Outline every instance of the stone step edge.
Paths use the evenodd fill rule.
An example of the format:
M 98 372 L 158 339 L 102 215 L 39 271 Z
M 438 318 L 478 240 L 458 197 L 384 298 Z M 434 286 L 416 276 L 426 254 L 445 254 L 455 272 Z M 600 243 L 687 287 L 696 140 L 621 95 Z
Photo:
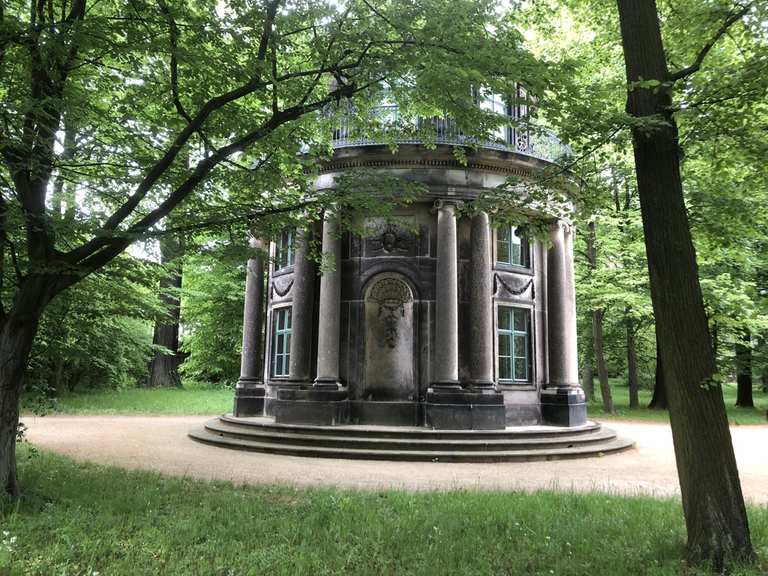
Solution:
M 463 462 L 506 462 L 547 460 L 599 456 L 625 450 L 634 446 L 634 441 L 618 437 L 609 442 L 568 449 L 553 449 L 518 451 L 453 451 L 449 452 L 435 451 L 418 452 L 414 451 L 372 450 L 295 446 L 296 445 L 261 443 L 212 434 L 201 427 L 189 432 L 188 436 L 195 441 L 228 448 L 283 455 L 345 459 L 356 459 L 402 461 Z
M 227 414 L 218 417 L 218 419 L 229 424 L 246 428 L 272 429 L 289 431 L 299 433 L 320 434 L 338 434 L 342 432 L 352 432 L 359 436 L 382 437 L 414 437 L 419 438 L 427 436 L 434 437 L 441 435 L 448 437 L 457 437 L 464 436 L 474 439 L 485 437 L 502 437 L 513 434 L 519 437 L 530 437 L 539 438 L 586 434 L 602 429 L 602 424 L 592 421 L 579 427 L 563 428 L 550 427 L 540 430 L 535 429 L 515 430 L 504 429 L 498 430 L 437 430 L 425 427 L 421 429 L 414 427 L 408 427 L 364 425 L 322 426 L 296 424 L 279 424 L 271 420 L 258 421 L 254 420 L 244 420 Z
M 375 449 L 377 445 L 401 445 L 405 448 L 409 447 L 454 445 L 458 448 L 479 449 L 486 447 L 513 447 L 544 446 L 559 446 L 569 444 L 583 445 L 611 440 L 618 435 L 611 429 L 603 428 L 590 434 L 536 438 L 517 438 L 511 433 L 508 437 L 487 439 L 465 438 L 456 439 L 450 438 L 388 438 L 357 436 L 351 433 L 342 436 L 297 434 L 291 432 L 251 430 L 231 426 L 214 419 L 204 424 L 205 428 L 215 434 L 221 434 L 247 440 L 253 439 L 274 440 L 281 444 L 294 442 L 298 445 L 321 445 L 326 442 L 342 444 L 348 443 L 367 444 Z

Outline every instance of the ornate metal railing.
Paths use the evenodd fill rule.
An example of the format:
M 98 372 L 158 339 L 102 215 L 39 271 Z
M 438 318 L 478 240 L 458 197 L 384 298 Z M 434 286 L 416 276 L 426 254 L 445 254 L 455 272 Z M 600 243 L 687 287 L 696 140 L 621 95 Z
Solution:
M 428 139 L 435 144 L 470 146 L 514 152 L 550 162 L 560 162 L 572 154 L 570 147 L 564 144 L 552 133 L 542 128 L 526 125 L 525 121 L 517 121 L 514 126 L 506 126 L 499 129 L 496 139 L 480 141 L 461 132 L 454 120 L 448 117 L 420 118 L 415 123 L 403 121 L 396 105 L 382 105 L 372 108 L 372 114 L 385 133 L 390 132 L 393 137 L 386 140 L 399 144 L 423 144 L 426 140 L 419 134 L 429 134 Z M 361 134 L 347 116 L 342 115 L 337 128 L 333 131 L 332 143 L 333 149 L 384 144 L 383 138 L 374 138 Z

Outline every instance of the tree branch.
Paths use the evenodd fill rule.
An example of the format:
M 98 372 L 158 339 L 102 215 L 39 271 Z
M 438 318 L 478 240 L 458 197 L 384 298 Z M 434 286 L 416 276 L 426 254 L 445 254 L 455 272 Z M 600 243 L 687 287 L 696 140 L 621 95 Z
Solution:
M 669 79 L 674 82 L 685 78 L 693 74 L 699 70 L 705 58 L 720 38 L 727 33 L 729 28 L 736 22 L 740 20 L 751 9 L 755 2 L 753 0 L 737 11 L 729 15 L 714 35 L 702 48 L 691 65 L 669 74 Z

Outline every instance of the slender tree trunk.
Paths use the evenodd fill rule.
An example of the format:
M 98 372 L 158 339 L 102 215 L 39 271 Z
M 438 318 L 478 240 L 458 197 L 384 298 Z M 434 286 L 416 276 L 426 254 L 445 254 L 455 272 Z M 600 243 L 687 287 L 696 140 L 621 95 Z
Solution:
M 627 111 L 635 117 L 656 120 L 653 127 L 634 125 L 633 144 L 653 303 L 663 367 L 667 382 L 670 418 L 688 537 L 688 556 L 691 563 L 710 562 L 718 571 L 733 560 L 751 561 L 755 559 L 721 388 L 713 378 L 716 368 L 698 277 L 698 269 L 685 206 L 680 171 L 680 151 L 676 123 L 671 111 L 670 76 L 668 69 L 654 0 L 617 0 L 618 4 L 628 84 Z M 651 87 L 636 86 L 640 80 L 661 83 Z
M 604 344 L 603 325 L 604 311 L 602 309 L 593 311 L 592 316 L 593 338 L 593 345 L 595 361 L 597 368 L 602 400 L 604 410 L 609 413 L 613 413 L 614 409 L 607 368 L 604 355 Z
M 585 392 L 588 403 L 594 400 L 594 372 L 591 358 L 584 359 L 584 363 L 582 367 L 582 388 Z
M 654 388 L 652 398 L 648 407 L 649 409 L 666 410 L 668 409 L 668 404 L 666 391 L 666 387 L 663 368 L 660 351 L 657 338 L 656 355 L 656 364 Z
M 161 263 L 171 267 L 168 273 L 160 280 L 160 297 L 166 313 L 156 319 L 153 338 L 153 344 L 168 349 L 171 353 L 157 351 L 150 364 L 147 386 L 152 387 L 172 387 L 181 385 L 178 369 L 182 361 L 182 357 L 179 353 L 179 339 L 180 305 L 179 293 L 182 282 L 182 271 L 181 264 L 179 259 L 182 253 L 182 248 L 177 240 L 169 236 L 163 238 L 160 243 L 161 253 Z
M 633 319 L 629 313 L 626 314 L 626 334 L 627 370 L 629 393 L 629 399 L 630 409 L 634 409 L 639 408 L 639 399 L 638 395 L 639 389 L 638 381 L 637 354 L 635 328 L 635 324 Z
M 735 347 L 735 351 L 737 378 L 737 397 L 736 406 L 741 407 L 754 408 L 753 393 L 752 368 L 752 353 L 750 332 L 744 331 L 741 336 L 742 341 L 736 343 Z

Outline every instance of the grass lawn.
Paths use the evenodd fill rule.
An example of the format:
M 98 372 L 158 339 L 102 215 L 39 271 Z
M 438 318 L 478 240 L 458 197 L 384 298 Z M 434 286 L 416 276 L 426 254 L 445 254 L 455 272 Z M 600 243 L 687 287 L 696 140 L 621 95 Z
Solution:
M 594 386 L 596 399 L 589 404 L 588 411 L 590 417 L 600 420 L 617 419 L 630 419 L 668 422 L 668 416 L 667 411 L 655 410 L 650 410 L 646 408 L 651 399 L 652 390 L 642 388 L 639 392 L 640 408 L 629 410 L 629 389 L 623 382 L 617 379 L 610 380 L 615 410 L 615 414 L 609 414 L 603 411 L 599 383 L 596 379 Z M 755 405 L 753 409 L 736 407 L 736 384 L 726 384 L 723 389 L 725 405 L 731 425 L 768 424 L 766 413 L 768 409 L 768 395 L 756 387 L 753 396 Z
M 237 487 L 227 483 L 208 483 L 84 464 L 43 452 L 31 456 L 25 446 L 20 452 L 20 477 L 25 494 L 19 505 L 0 504 L 0 574 L 6 575 L 164 575 L 400 575 L 551 575 L 565 576 L 692 575 L 683 562 L 685 534 L 679 503 L 645 497 L 626 498 L 596 494 L 468 492 L 407 493 L 396 491 L 360 492 L 324 489 L 300 490 L 283 487 Z M 735 570 L 734 575 L 764 575 L 768 556 L 768 508 L 749 508 L 753 541 L 764 563 L 759 568 Z
M 200 415 L 219 414 L 232 411 L 234 391 L 229 389 L 156 389 L 133 388 L 121 390 L 108 390 L 79 392 L 63 394 L 52 401 L 52 405 L 46 407 L 50 412 L 82 415 L 99 414 L 119 414 L 132 415 L 147 414 L 170 415 Z M 23 412 L 31 412 L 36 408 L 29 402 L 22 401 Z

